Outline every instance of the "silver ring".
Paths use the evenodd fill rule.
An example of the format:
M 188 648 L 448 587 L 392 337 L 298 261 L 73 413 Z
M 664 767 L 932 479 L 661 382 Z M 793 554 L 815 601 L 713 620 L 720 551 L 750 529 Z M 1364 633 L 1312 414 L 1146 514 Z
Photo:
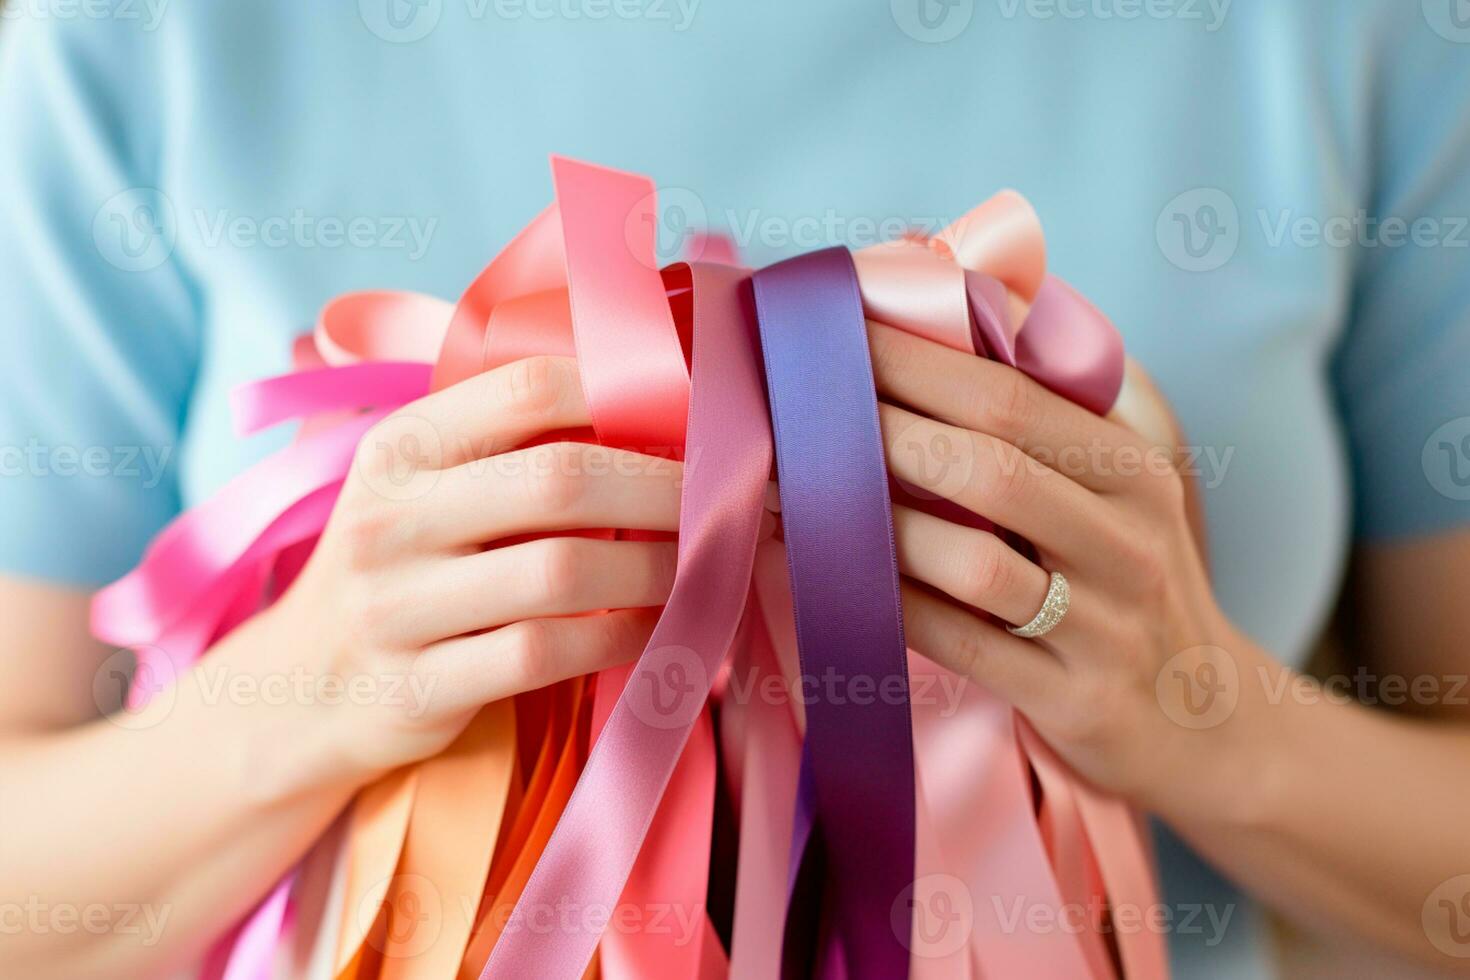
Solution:
M 1069 609 L 1070 601 L 1070 585 L 1061 572 L 1052 571 L 1049 587 L 1040 610 L 1029 622 L 1021 626 L 1008 626 L 1009 632 L 1019 637 L 1031 639 L 1044 636 L 1060 624 Z

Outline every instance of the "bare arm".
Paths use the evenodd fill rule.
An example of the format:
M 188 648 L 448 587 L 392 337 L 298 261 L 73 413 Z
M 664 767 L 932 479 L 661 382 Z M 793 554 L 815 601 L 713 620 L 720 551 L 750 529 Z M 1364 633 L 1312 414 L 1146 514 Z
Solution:
M 190 960 L 253 905 L 306 850 L 360 785 L 397 766 L 432 755 L 450 743 L 484 703 L 629 659 L 640 652 L 673 579 L 674 543 L 550 537 L 483 551 L 481 544 L 528 533 L 610 526 L 662 531 L 677 529 L 681 467 L 666 460 L 571 443 L 513 450 L 538 434 L 590 425 L 573 361 L 540 357 L 506 366 L 424 399 L 404 411 L 437 427 L 446 450 L 427 494 L 407 502 L 375 493 L 375 467 L 422 465 L 383 457 L 400 442 L 369 433 L 320 543 L 299 579 L 278 603 L 231 634 L 142 711 L 99 717 L 117 697 L 116 661 L 88 637 L 86 594 L 0 578 L 0 622 L 16 625 L 0 640 L 0 863 L 0 977 L 155 976 Z M 377 697 L 328 700 L 286 685 L 303 674 L 311 680 L 390 679 Z M 500 457 L 490 466 L 472 448 Z
M 870 329 L 876 379 L 890 466 L 899 477 L 1028 536 L 1041 551 L 1039 565 L 989 534 L 901 511 L 896 522 L 908 638 L 912 647 L 1010 699 L 1079 773 L 1159 814 L 1224 871 L 1292 918 L 1368 939 L 1404 956 L 1470 975 L 1470 690 L 1459 682 L 1470 670 L 1463 638 L 1470 629 L 1470 531 L 1364 550 L 1358 557 L 1355 643 L 1374 669 L 1438 687 L 1415 712 L 1374 710 L 1337 688 L 1331 698 L 1236 629 L 1215 602 L 1191 519 L 1189 487 L 1170 466 L 1121 466 L 1167 441 L 1167 426 L 1140 425 L 1137 410 L 1152 401 L 1160 419 L 1168 412 L 1155 398 L 1132 404 L 1127 426 L 1089 415 L 1013 371 L 874 324 Z M 1024 623 L 1041 605 L 1053 569 L 1071 580 L 1072 608 L 1059 626 L 1041 640 L 1022 640 L 972 612 L 975 607 L 1011 623 Z M 927 474 L 948 472 L 934 447 L 959 447 L 968 479 L 935 485 Z M 1080 448 L 1113 465 L 1067 464 L 1068 451 Z
M 1259 774 L 1238 784 L 1245 799 L 1223 811 L 1234 818 L 1218 822 L 1203 811 L 1177 821 L 1179 829 L 1203 852 L 1288 916 L 1329 931 L 1359 935 L 1433 966 L 1470 975 L 1470 700 L 1470 655 L 1465 644 L 1470 614 L 1462 584 L 1470 580 L 1470 532 L 1463 531 L 1421 540 L 1359 549 L 1351 594 L 1352 648 L 1365 671 L 1351 670 L 1319 687 L 1254 652 L 1250 678 L 1244 675 L 1233 772 Z

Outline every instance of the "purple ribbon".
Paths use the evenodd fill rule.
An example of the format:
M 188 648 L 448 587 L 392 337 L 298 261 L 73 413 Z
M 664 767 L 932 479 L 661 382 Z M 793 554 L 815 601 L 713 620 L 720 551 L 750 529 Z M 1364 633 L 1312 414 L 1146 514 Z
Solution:
M 893 904 L 913 882 L 915 854 L 915 782 L 906 656 L 888 482 L 863 312 L 855 269 L 847 249 L 834 248 L 794 258 L 754 273 L 753 285 L 765 362 L 801 667 L 808 693 L 803 767 L 810 782 L 826 873 L 827 936 L 842 947 L 817 953 L 823 974 L 841 962 L 852 980 L 892 980 L 909 976 L 909 937 L 893 928 Z

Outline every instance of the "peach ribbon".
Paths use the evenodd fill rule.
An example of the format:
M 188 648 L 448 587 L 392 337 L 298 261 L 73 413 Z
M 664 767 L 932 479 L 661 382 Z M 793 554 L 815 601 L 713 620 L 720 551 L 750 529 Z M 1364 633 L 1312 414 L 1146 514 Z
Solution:
M 1070 772 L 1017 714 L 989 693 L 911 652 L 910 669 L 914 689 L 957 692 L 953 704 L 936 697 L 916 697 L 912 704 L 918 788 L 918 834 L 911 976 L 927 978 L 997 977 L 1108 978 L 1118 975 L 1112 951 L 1094 913 L 1109 904 L 1147 913 L 1158 902 L 1148 849 L 1137 820 L 1122 802 L 1098 792 Z M 1109 410 L 1121 385 L 1123 358 L 1117 334 L 1096 310 L 1061 280 L 1046 275 L 1041 225 L 1023 197 L 1003 191 L 930 239 L 918 236 L 861 250 L 853 255 L 867 316 L 963 351 L 1008 363 L 1097 413 Z M 785 564 L 774 558 L 757 564 L 756 585 L 769 631 L 789 686 L 800 683 Z M 1147 980 L 1168 976 L 1164 943 L 1156 932 L 1133 929 L 1116 933 L 1123 977 Z M 977 527 L 991 527 L 989 521 L 895 486 L 895 499 Z M 1044 936 L 1028 930 L 1025 915 L 1034 912 L 1094 914 L 1084 925 L 1059 925 Z M 786 758 L 779 785 L 764 792 L 790 786 L 794 761 Z M 735 925 L 740 936 L 741 914 L 754 921 L 762 911 L 740 906 Z M 746 976 L 770 976 L 770 960 Z M 768 860 L 765 876 L 785 871 Z
M 653 195 L 646 179 L 555 159 L 558 202 L 531 222 L 452 305 L 433 298 L 397 292 L 352 293 L 327 304 L 296 374 L 245 387 L 234 404 L 242 429 L 307 419 L 295 444 L 233 480 L 220 494 L 182 516 L 154 542 L 138 569 L 97 595 L 92 615 L 96 635 L 140 654 L 133 703 L 146 698 L 282 589 L 323 526 L 361 436 L 386 413 L 429 391 L 534 352 L 578 355 L 596 431 L 575 436 L 678 456 L 684 450 L 689 384 L 679 327 L 689 325 L 687 285 L 674 269 L 662 278 L 652 262 Z M 336 967 L 338 979 L 476 977 L 569 801 L 592 746 L 629 674 L 625 669 L 486 707 L 446 753 L 389 775 L 358 794 L 346 833 L 347 873 Z M 1047 908 L 1105 900 L 1146 908 L 1155 901 L 1148 855 L 1131 812 L 1070 774 L 1010 708 L 970 685 L 950 717 L 934 702 L 915 702 L 920 884 L 914 906 L 940 923 L 966 895 L 971 900 L 967 939 L 954 951 L 948 935 L 915 923 L 914 977 L 1114 976 L 1113 952 L 1098 931 L 1040 936 L 1012 927 L 980 898 L 993 895 Z M 737 762 L 726 775 L 741 827 L 729 961 L 703 909 L 715 772 L 713 727 L 701 711 L 619 900 L 634 909 L 669 902 L 697 910 L 696 942 L 680 944 L 645 933 L 607 932 L 587 972 L 613 978 L 771 977 L 779 968 L 802 716 L 754 697 L 732 699 L 724 684 L 719 737 Z M 1001 194 L 937 236 L 866 249 L 854 255 L 867 315 L 952 346 L 1013 364 L 1100 412 L 1112 397 L 1079 383 L 1075 368 L 1094 359 L 1091 351 L 1069 360 L 1069 345 L 1099 342 L 1097 331 L 1068 332 L 1068 316 L 1101 317 L 1045 269 L 1039 225 L 1024 200 Z M 753 574 L 760 601 L 736 648 L 736 669 L 799 681 L 781 562 L 760 559 Z M 262 980 L 290 911 L 290 875 L 212 959 L 211 974 L 233 980 Z M 1126 932 L 1116 938 L 1123 977 L 1151 980 L 1168 975 L 1158 935 Z M 956 680 L 926 660 L 911 655 L 912 676 Z M 1063 309 L 1063 316 L 1027 317 L 1037 305 Z

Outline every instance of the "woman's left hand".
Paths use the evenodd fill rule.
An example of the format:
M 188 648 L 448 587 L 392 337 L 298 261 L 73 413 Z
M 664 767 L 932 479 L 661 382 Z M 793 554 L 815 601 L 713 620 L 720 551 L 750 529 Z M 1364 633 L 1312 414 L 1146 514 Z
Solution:
M 1116 419 L 1098 417 L 1005 365 L 958 352 L 877 323 L 868 329 L 889 469 L 919 495 L 945 499 L 1030 541 L 1038 554 L 1034 561 L 997 534 L 956 524 L 898 503 L 894 510 L 907 640 L 913 649 L 992 690 L 1020 710 L 1052 747 L 1085 777 L 1152 810 L 1175 810 L 1194 775 L 1209 769 L 1217 784 L 1220 740 L 1224 727 L 1189 723 L 1208 710 L 1220 675 L 1222 650 L 1239 650 L 1242 639 L 1216 603 L 1190 517 L 1186 482 L 1177 469 L 1175 449 L 1143 436 Z M 1045 638 L 1022 639 L 1004 628 L 1029 622 L 1042 606 L 1054 570 L 1071 585 L 1070 610 Z M 1160 401 L 1157 417 L 1170 419 Z

